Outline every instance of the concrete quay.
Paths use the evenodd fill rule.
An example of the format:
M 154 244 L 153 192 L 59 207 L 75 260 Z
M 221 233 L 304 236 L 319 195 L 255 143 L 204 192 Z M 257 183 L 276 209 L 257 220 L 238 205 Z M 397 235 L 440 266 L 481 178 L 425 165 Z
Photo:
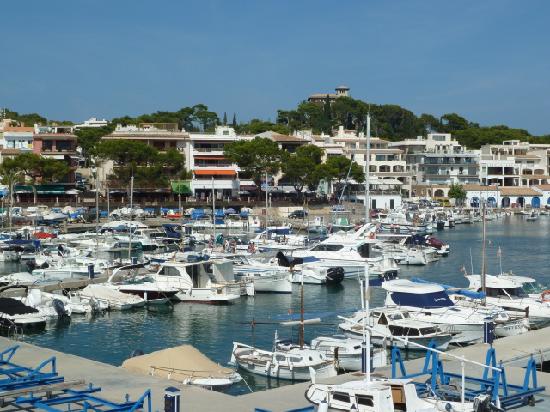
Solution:
M 125 394 L 129 394 L 131 400 L 137 399 L 147 388 L 152 390 L 153 410 L 163 410 L 164 389 L 169 386 L 181 386 L 182 394 L 181 406 L 183 411 L 253 411 L 256 406 L 277 412 L 309 405 L 303 395 L 308 386 L 308 382 L 237 396 L 228 395 L 191 386 L 179 385 L 175 382 L 154 377 L 135 374 L 119 367 L 40 347 L 0 337 L 0 351 L 17 343 L 20 347 L 13 359 L 14 362 L 31 367 L 52 356 L 57 356 L 58 372 L 68 380 L 81 380 L 101 387 L 100 396 L 113 401 L 123 401 Z M 506 368 L 508 383 L 522 383 L 525 370 L 518 365 L 525 365 L 527 360 L 517 361 L 518 355 L 550 353 L 550 327 L 536 331 L 531 331 L 527 334 L 499 339 L 494 343 L 498 359 L 504 362 L 513 361 Z M 534 412 L 550 410 L 550 373 L 537 372 L 538 384 L 546 386 L 545 392 L 536 398 L 543 400 L 534 407 L 525 406 L 519 409 Z M 454 349 L 448 352 L 453 355 L 484 363 L 487 345 L 480 344 L 469 347 Z M 455 360 L 449 360 L 443 355 L 444 368 L 454 372 L 460 372 L 460 363 Z M 420 371 L 423 362 L 422 358 L 405 362 L 408 372 Z M 361 374 L 346 374 L 330 380 L 332 384 L 360 378 Z M 467 374 L 481 377 L 481 368 L 466 366 Z M 389 376 L 390 368 L 376 369 L 376 375 Z M 105 344 L 109 344 L 107 336 Z

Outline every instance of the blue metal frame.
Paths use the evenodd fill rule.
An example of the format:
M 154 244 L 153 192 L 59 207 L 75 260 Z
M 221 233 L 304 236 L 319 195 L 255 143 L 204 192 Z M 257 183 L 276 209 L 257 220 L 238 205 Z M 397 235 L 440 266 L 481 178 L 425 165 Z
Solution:
M 31 368 L 15 364 L 11 360 L 20 345 L 16 345 L 0 352 L 0 391 L 5 391 L 28 388 L 30 395 L 15 398 L 15 404 L 35 409 L 43 410 L 49 412 L 63 412 L 67 411 L 76 412 L 86 412 L 90 411 L 99 412 L 132 412 L 145 407 L 147 411 L 152 411 L 151 391 L 147 390 L 137 401 L 130 401 L 129 395 L 126 395 L 125 401 L 121 403 L 111 402 L 93 395 L 95 393 L 101 391 L 101 387 L 95 387 L 91 384 L 84 390 L 68 389 L 59 389 L 60 395 L 46 394 L 42 396 L 37 396 L 32 391 L 33 387 L 49 385 L 64 382 L 64 377 L 58 375 L 56 357 L 52 357 L 42 362 L 35 368 Z M 48 391 L 41 388 L 41 393 Z
M 34 408 L 50 412 L 63 412 L 67 411 L 76 412 L 86 412 L 90 411 L 99 412 L 132 412 L 146 407 L 145 411 L 152 411 L 151 390 L 146 390 L 142 396 L 135 401 L 130 401 L 129 395 L 126 395 L 125 401 L 120 403 L 109 401 L 98 397 L 93 394 L 102 390 L 90 384 L 87 389 L 81 390 L 68 389 L 64 390 L 62 395 L 49 398 L 45 396 L 41 396 L 37 397 L 31 394 L 29 397 L 20 397 L 16 399 L 15 403 L 27 407 Z
M 20 345 L 17 345 L 6 349 L 0 353 L 0 390 L 4 391 L 63 382 L 64 378 L 59 376 L 57 372 L 56 358 L 52 357 L 47 359 L 34 368 L 30 368 L 13 363 L 11 360 Z
M 539 387 L 536 375 L 536 362 L 532 356 L 527 363 L 522 386 L 508 383 L 502 362 L 498 363 L 499 371 L 485 367 L 481 379 L 465 375 L 465 383 L 479 387 L 465 387 L 465 398 L 470 401 L 482 394 L 490 393 L 493 403 L 500 402 L 500 408 L 507 409 L 527 404 L 532 396 L 545 390 L 545 386 Z M 460 380 L 463 375 L 454 373 L 444 372 L 443 364 L 439 358 L 439 354 L 433 351 L 434 345 L 431 344 L 427 351 L 422 371 L 415 373 L 407 373 L 400 351 L 397 347 L 392 348 L 391 359 L 391 378 L 406 378 L 410 379 L 428 375 L 430 390 L 439 395 L 450 395 L 438 385 L 438 378 L 441 385 L 448 385 L 452 378 Z M 490 347 L 487 352 L 485 362 L 487 366 L 497 367 L 496 353 L 494 348 Z M 415 383 L 420 394 L 427 391 L 425 384 Z

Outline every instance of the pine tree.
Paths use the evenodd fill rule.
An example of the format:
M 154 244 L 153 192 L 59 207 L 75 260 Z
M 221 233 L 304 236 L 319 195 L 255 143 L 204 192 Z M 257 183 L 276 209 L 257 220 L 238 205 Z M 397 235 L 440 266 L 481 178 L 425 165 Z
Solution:
M 232 122 L 232 126 L 233 128 L 237 127 L 237 125 L 236 114 L 234 113 Z
M 224 112 L 223 119 L 223 124 L 224 126 L 227 125 L 227 114 L 228 113 Z

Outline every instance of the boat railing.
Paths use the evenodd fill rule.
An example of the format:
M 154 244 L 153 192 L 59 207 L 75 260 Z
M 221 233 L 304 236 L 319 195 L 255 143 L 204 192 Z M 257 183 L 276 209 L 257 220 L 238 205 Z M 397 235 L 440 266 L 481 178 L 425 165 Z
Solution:
M 228 371 L 218 370 L 199 370 L 185 369 L 169 367 L 160 366 L 156 366 L 150 365 L 150 375 L 155 376 L 156 371 L 164 372 L 168 372 L 168 379 L 171 379 L 171 374 L 178 374 L 188 376 L 190 379 L 200 377 L 198 378 L 206 377 L 210 378 L 214 376 L 223 376 L 229 377 L 233 376 L 235 372 L 232 370 Z

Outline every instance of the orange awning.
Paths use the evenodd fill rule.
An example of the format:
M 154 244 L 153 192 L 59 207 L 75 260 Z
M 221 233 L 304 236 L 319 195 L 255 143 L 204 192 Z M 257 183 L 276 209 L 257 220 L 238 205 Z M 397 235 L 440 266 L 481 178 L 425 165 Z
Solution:
M 195 154 L 194 159 L 199 160 L 225 160 L 225 159 L 222 154 L 218 156 L 212 155 L 196 155 Z
M 194 170 L 194 174 L 197 175 L 230 175 L 232 176 L 237 174 L 234 170 L 227 170 L 207 169 L 201 169 L 199 170 Z

